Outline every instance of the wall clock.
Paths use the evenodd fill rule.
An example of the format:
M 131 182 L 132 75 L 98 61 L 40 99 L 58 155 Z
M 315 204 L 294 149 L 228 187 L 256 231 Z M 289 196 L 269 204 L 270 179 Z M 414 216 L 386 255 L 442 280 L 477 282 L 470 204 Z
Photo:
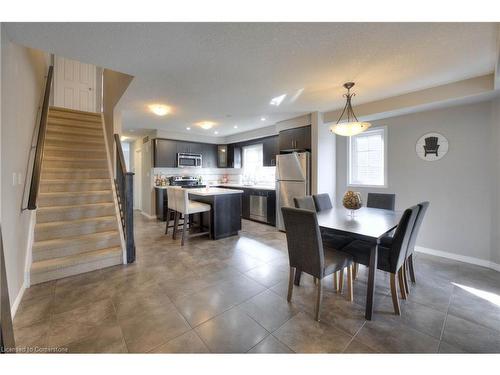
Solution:
M 419 157 L 424 160 L 429 161 L 435 161 L 440 159 L 445 156 L 448 151 L 449 146 L 448 141 L 443 135 L 439 133 L 432 132 L 426 134 L 419 138 L 416 144 L 416 152 Z

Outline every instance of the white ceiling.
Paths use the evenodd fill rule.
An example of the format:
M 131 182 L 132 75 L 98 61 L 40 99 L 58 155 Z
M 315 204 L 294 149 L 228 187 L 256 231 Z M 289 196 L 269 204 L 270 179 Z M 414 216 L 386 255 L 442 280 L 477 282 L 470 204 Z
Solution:
M 216 121 L 220 137 L 261 127 L 311 111 L 337 109 L 343 105 L 343 82 L 356 81 L 354 104 L 368 102 L 493 72 L 495 66 L 497 25 L 491 23 L 12 23 L 6 25 L 7 35 L 16 42 L 63 56 L 91 63 L 136 76 L 119 105 L 123 110 L 124 129 L 157 129 L 187 132 L 186 127 L 191 126 L 191 132 L 213 136 L 214 129 L 208 131 L 196 128 L 191 124 L 204 120 Z M 173 114 L 159 118 L 148 111 L 147 105 L 156 101 L 173 106 Z M 283 94 L 288 96 L 278 108 L 269 105 L 270 99 Z

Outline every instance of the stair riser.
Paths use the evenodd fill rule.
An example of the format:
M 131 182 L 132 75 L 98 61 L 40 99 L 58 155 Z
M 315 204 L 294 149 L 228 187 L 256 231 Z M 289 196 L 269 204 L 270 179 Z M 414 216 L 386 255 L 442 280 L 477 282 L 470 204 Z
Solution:
M 93 149 L 82 147 L 79 149 L 57 149 L 45 148 L 44 155 L 50 157 L 63 157 L 82 158 L 80 159 L 89 158 L 99 158 L 106 159 L 106 153 L 104 147 L 100 148 L 93 148 Z
M 69 169 L 66 171 L 58 171 L 48 170 L 44 168 L 42 170 L 42 180 L 47 179 L 72 179 L 81 180 L 88 179 L 109 178 L 109 173 L 107 169 L 98 170 L 96 169 L 89 171 L 75 170 Z
M 43 246 L 38 246 L 35 242 L 33 249 L 33 262 L 44 260 L 79 254 L 87 252 L 111 247 L 120 246 L 121 244 L 118 232 L 115 233 L 106 237 L 82 241 L 84 240 L 74 241 L 65 245 L 45 247 Z
M 83 223 L 71 223 L 71 222 L 49 228 L 40 228 L 37 224 L 35 227 L 35 241 L 41 241 L 65 237 L 82 235 L 106 231 L 117 230 L 117 219 L 111 220 Z
M 100 137 L 103 137 L 103 133 L 101 129 L 87 129 L 62 125 L 62 126 L 51 125 L 47 129 L 47 134 L 74 136 Z
M 51 192 L 67 192 L 90 191 L 98 191 L 107 190 L 111 189 L 111 184 L 110 180 L 106 180 L 101 182 L 94 182 L 90 183 L 85 181 L 79 182 L 66 183 L 50 182 L 50 183 L 42 181 L 40 187 L 40 192 L 44 193 Z
M 82 121 L 88 121 L 92 122 L 101 121 L 101 116 L 98 114 L 88 114 L 74 113 L 63 111 L 54 110 L 50 110 L 49 113 L 49 118 L 57 118 L 73 120 Z
M 107 160 L 83 160 L 75 159 L 73 160 L 44 160 L 43 163 L 44 168 L 67 168 L 90 169 L 94 168 L 105 169 L 107 166 Z
M 49 129 L 46 134 L 46 138 L 50 140 L 54 139 L 57 140 L 65 140 L 69 142 L 95 142 L 95 143 L 104 141 L 103 135 L 94 135 L 76 134 L 72 134 L 64 132 L 65 133 L 59 132 L 54 132 Z
M 45 196 L 41 193 L 38 199 L 40 207 L 59 206 L 71 205 L 86 204 L 98 203 L 109 202 L 113 202 L 113 197 L 111 191 L 105 194 L 85 195 L 63 196 Z
M 31 273 L 30 277 L 30 281 L 31 285 L 34 285 L 45 282 L 75 275 L 117 265 L 122 264 L 122 257 L 123 256 L 119 255 L 108 258 L 95 262 L 91 262 L 72 266 L 46 272 L 36 273 Z
M 111 216 L 115 214 L 115 209 L 114 205 L 105 205 L 103 206 L 98 206 L 89 208 L 85 207 L 84 208 L 76 207 L 67 208 L 45 209 L 39 209 L 36 215 L 38 223 L 41 223 L 58 221 L 75 220 L 88 218 L 92 218 L 104 216 Z
M 48 138 L 47 136 L 45 144 L 47 146 L 62 147 L 78 149 L 84 149 L 89 148 L 94 149 L 98 148 L 105 147 L 104 140 L 93 141 L 91 142 L 83 140 L 75 139 L 77 140 L 60 139 L 56 137 Z
M 54 117 L 49 117 L 48 122 L 49 127 L 53 125 L 62 126 L 68 126 L 76 128 L 87 129 L 102 129 L 102 124 L 100 120 L 96 121 L 84 121 Z

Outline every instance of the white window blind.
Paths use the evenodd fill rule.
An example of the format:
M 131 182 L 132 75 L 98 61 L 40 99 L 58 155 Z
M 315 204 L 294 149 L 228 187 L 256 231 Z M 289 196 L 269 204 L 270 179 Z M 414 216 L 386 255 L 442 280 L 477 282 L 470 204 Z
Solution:
M 383 186 L 386 186 L 385 143 L 385 128 L 376 128 L 378 129 L 369 130 L 355 136 L 350 137 L 349 146 L 349 185 Z

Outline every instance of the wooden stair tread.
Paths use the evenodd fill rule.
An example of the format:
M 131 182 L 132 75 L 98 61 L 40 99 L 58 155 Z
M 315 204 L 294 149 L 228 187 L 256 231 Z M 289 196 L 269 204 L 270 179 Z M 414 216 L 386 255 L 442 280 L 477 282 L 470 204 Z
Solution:
M 101 117 L 101 113 L 96 112 L 92 112 L 77 110 L 62 107 L 52 106 L 49 109 L 49 111 L 56 112 L 71 113 L 83 115 L 94 116 L 99 118 L 99 121 Z
M 39 211 L 55 211 L 62 210 L 77 209 L 82 208 L 82 209 L 86 208 L 105 207 L 109 207 L 114 206 L 114 202 L 106 202 L 102 203 L 91 203 L 72 205 L 51 206 L 47 207 L 41 207 L 36 210 Z
M 121 257 L 122 253 L 121 247 L 117 246 L 115 247 L 107 248 L 68 256 L 33 262 L 31 269 L 31 272 L 36 273 L 44 272 L 63 268 L 81 264 L 99 261 L 101 259 L 113 257 Z
M 105 190 L 85 191 L 78 191 L 78 196 L 85 195 L 102 195 L 111 193 L 112 191 L 110 188 L 109 190 Z M 41 192 L 38 194 L 42 195 L 47 196 L 73 196 L 76 194 L 73 192 Z
M 89 241 L 98 238 L 102 238 L 109 237 L 114 235 L 119 236 L 118 230 L 112 230 L 110 231 L 106 231 L 94 233 L 73 236 L 63 237 L 54 239 L 44 240 L 34 242 L 33 247 L 34 251 L 40 251 L 39 249 L 44 247 L 51 246 L 60 246 L 69 243 L 73 243 L 79 241 Z
M 54 227 L 61 227 L 65 225 L 69 225 L 82 224 L 91 223 L 104 222 L 116 220 L 116 216 L 102 216 L 98 217 L 87 218 L 72 220 L 58 221 L 43 223 L 36 223 L 36 229 L 44 229 Z

